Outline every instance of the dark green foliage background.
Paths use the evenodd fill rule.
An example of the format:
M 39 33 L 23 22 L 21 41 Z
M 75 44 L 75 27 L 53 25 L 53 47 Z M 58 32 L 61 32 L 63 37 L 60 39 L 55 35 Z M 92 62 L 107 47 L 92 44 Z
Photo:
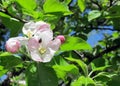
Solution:
M 5 86 L 6 83 L 12 86 L 34 86 L 32 85 L 39 86 L 64 86 L 62 85 L 69 86 L 119 86 L 120 82 L 119 75 L 120 77 L 120 42 L 119 44 L 120 38 L 120 10 L 119 12 L 120 6 L 120 0 L 1 0 L 0 3 L 0 76 L 6 74 L 10 77 L 4 82 L 3 80 L 4 84 L 0 83 L 0 85 Z M 25 23 L 31 21 L 41 21 L 41 20 L 51 24 L 51 28 L 54 33 L 54 37 L 61 34 L 65 36 L 66 40 L 64 44 L 62 45 L 60 49 L 55 55 L 51 62 L 47 63 L 39 63 L 33 62 L 30 58 L 25 55 L 21 54 L 14 55 L 6 51 L 4 46 L 6 41 L 9 37 L 15 37 L 22 33 L 22 28 Z M 104 38 L 100 41 L 93 47 L 87 43 L 87 40 L 90 35 L 89 34 L 92 30 L 100 31 L 104 31 L 108 30 L 113 31 L 111 35 L 104 34 Z M 26 85 L 22 85 L 18 83 L 21 80 L 26 80 Z M 74 34 L 71 35 L 69 34 L 74 31 Z M 104 27 L 109 26 L 106 28 Z M 114 27 L 112 28 L 109 27 Z

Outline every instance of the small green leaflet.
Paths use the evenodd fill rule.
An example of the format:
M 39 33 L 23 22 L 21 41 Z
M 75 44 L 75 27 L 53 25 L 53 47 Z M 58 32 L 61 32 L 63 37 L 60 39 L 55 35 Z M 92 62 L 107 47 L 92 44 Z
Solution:
M 82 13 L 85 9 L 86 5 L 85 4 L 85 0 L 78 0 L 78 5 Z
M 74 50 L 92 50 L 91 46 L 85 41 L 82 39 L 77 37 L 73 37 L 67 36 L 66 39 L 65 43 L 61 46 L 61 50 L 65 51 Z

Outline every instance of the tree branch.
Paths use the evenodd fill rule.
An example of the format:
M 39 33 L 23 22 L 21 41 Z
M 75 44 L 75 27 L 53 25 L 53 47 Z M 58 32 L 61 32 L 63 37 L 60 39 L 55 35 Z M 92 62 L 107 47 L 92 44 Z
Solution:
M 101 57 L 101 59 L 103 55 L 111 52 L 112 51 L 114 51 L 120 48 L 120 44 L 117 44 L 113 46 L 107 48 L 95 55 L 91 54 L 92 53 L 82 52 L 82 57 L 80 53 L 79 55 L 79 52 L 74 51 L 76 50 L 72 51 L 77 54 L 79 58 L 80 56 L 81 60 L 84 56 L 85 57 L 89 60 L 87 62 L 88 64 L 93 61 L 93 60 Z M 119 37 L 118 40 L 120 39 Z
M 15 16 L 14 16 L 7 11 L 7 9 L 2 10 L 1 8 L 0 11 L 1 12 L 10 16 L 11 17 L 16 19 L 23 23 L 26 23 L 28 21 L 22 20 L 22 19 Z
M 103 28 L 97 27 L 92 27 L 92 29 L 101 30 L 107 30 L 116 31 L 120 31 L 120 30 L 110 29 L 112 28 L 107 28 L 101 27 Z
M 114 0 L 110 0 L 110 2 L 109 6 L 110 8 L 113 4 L 112 5 L 113 1 Z
M 113 46 L 106 49 L 102 51 L 96 55 L 89 59 L 88 57 L 89 60 L 89 63 L 93 61 L 93 60 L 103 56 L 105 54 L 118 49 L 120 48 L 120 47 L 119 43 L 118 45 Z
M 84 58 L 84 54 L 79 52 L 75 50 L 72 51 L 79 57 L 81 57 L 82 60 Z
M 110 3 L 106 10 L 109 10 L 112 6 L 116 4 L 117 0 L 110 0 Z
M 120 31 L 118 28 L 117 30 L 113 28 L 108 28 L 108 27 L 106 28 L 104 27 L 108 25 L 97 25 L 101 27 L 96 27 L 91 24 L 90 25 L 91 26 L 85 28 L 91 29 L 102 30 L 107 30 L 116 31 Z
M 76 27 L 79 28 L 83 28 L 90 29 L 101 30 L 105 30 L 116 31 L 120 31 L 119 29 L 115 30 L 117 29 L 107 28 L 103 27 L 105 26 L 98 27 L 90 26 L 84 26 L 82 27 Z
M 92 3 L 98 6 L 99 10 L 102 10 L 102 8 L 99 4 L 98 1 L 95 1 L 91 0 Z

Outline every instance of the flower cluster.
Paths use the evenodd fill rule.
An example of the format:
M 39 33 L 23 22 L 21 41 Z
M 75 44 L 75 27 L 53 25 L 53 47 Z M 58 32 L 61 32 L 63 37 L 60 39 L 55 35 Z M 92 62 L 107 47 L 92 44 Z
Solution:
M 24 25 L 22 30 L 24 35 L 26 36 L 24 37 L 15 37 L 11 38 L 7 41 L 5 47 L 6 45 L 6 50 L 9 52 L 14 53 L 18 52 L 22 45 L 26 46 L 27 48 L 27 53 L 28 51 L 31 57 L 34 61 L 43 62 L 49 62 L 52 58 L 54 55 L 54 54 L 59 48 L 62 43 L 64 43 L 65 39 L 63 35 L 60 35 L 53 39 L 53 33 L 51 29 L 50 30 L 50 26 L 49 24 L 42 21 L 38 21 L 40 22 L 29 22 Z

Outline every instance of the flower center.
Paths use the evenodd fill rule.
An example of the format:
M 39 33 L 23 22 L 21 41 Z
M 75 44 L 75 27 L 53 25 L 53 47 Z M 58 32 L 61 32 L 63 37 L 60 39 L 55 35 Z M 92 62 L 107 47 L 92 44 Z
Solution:
M 46 49 L 44 48 L 39 48 L 39 52 L 40 54 L 44 54 L 46 51 Z
M 31 38 L 32 37 L 32 33 L 33 32 L 29 31 L 27 33 L 28 38 Z

